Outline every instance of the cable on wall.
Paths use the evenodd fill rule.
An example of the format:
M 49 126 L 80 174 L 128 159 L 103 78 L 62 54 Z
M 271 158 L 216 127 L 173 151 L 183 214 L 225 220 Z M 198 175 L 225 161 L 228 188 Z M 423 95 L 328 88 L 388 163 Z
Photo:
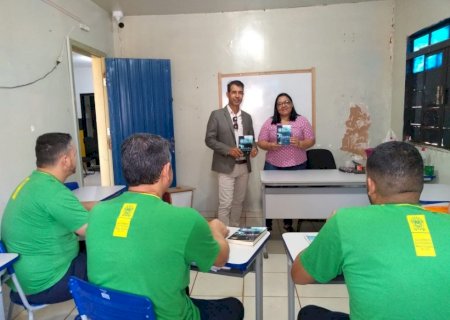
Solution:
M 59 55 L 51 69 L 41 76 L 36 79 L 22 84 L 7 86 L 0 86 L 0 89 L 14 89 L 28 86 L 36 83 L 44 79 L 52 73 L 62 61 L 63 57 L 63 53 L 65 45 L 65 40 L 64 40 L 61 46 L 60 54 Z M 65 37 L 66 38 L 71 34 L 75 27 L 72 27 Z

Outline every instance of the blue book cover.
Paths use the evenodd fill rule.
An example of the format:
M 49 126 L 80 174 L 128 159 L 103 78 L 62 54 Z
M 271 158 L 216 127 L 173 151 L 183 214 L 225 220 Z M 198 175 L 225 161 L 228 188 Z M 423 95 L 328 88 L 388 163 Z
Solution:
M 284 125 L 278 124 L 277 127 L 277 144 L 284 145 L 290 145 L 291 129 L 291 125 Z
M 239 136 L 239 148 L 242 152 L 246 153 L 250 153 L 253 147 L 253 136 L 251 135 L 245 135 L 243 136 Z

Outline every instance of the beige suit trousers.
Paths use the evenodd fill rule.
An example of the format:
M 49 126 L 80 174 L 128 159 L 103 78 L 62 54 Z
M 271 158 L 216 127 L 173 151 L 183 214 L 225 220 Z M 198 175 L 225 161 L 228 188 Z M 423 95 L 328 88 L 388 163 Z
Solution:
M 235 164 L 233 171 L 230 174 L 218 173 L 219 195 L 218 219 L 222 221 L 225 225 L 233 227 L 239 227 L 243 206 L 243 202 L 245 198 L 247 187 L 249 174 L 248 171 L 247 164 Z

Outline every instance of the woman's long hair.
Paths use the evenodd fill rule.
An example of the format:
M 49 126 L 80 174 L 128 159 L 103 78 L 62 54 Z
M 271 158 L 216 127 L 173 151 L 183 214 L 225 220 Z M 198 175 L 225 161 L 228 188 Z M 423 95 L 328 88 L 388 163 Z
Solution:
M 288 98 L 290 101 L 292 105 L 292 108 L 289 119 L 291 121 L 295 121 L 298 115 L 293 104 L 292 98 L 291 98 L 289 94 L 285 93 L 279 93 L 275 100 L 274 109 L 274 113 L 272 119 L 272 124 L 277 124 L 281 123 L 281 118 L 277 108 L 277 102 L 279 98 L 280 97 L 284 96 Z

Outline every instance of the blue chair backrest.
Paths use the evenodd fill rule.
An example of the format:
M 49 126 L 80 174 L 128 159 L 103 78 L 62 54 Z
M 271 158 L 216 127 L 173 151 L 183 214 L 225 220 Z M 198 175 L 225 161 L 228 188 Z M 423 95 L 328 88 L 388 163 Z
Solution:
M 64 183 L 66 187 L 70 189 L 72 191 L 79 188 L 79 186 L 78 182 L 74 181 L 76 182 L 68 182 Z
M 153 305 L 148 297 L 132 294 L 97 286 L 88 282 L 72 276 L 69 281 L 69 287 L 77 308 L 80 315 L 84 315 L 91 320 L 126 320 L 131 319 L 138 320 L 142 319 L 151 320 L 156 320 L 156 316 L 154 310 Z

